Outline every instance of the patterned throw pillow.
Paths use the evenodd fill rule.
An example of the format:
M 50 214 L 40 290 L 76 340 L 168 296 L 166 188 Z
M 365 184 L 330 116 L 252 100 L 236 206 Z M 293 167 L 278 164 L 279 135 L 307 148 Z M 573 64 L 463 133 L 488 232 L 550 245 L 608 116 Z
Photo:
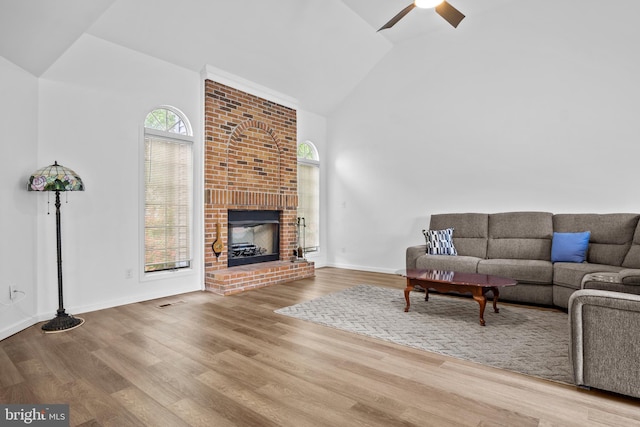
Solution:
M 427 254 L 436 255 L 457 255 L 457 252 L 453 243 L 452 235 L 455 228 L 449 228 L 442 230 L 423 230 L 423 233 L 426 239 L 427 250 Z

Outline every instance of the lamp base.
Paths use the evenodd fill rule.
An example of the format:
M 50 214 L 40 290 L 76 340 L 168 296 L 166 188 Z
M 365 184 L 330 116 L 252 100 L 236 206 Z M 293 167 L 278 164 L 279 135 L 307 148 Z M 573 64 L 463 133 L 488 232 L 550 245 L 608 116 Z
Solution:
M 84 323 L 84 319 L 74 317 L 68 314 L 64 311 L 58 311 L 56 317 L 46 323 L 42 327 L 42 329 L 45 333 L 50 332 L 58 332 L 72 329 L 78 327 Z

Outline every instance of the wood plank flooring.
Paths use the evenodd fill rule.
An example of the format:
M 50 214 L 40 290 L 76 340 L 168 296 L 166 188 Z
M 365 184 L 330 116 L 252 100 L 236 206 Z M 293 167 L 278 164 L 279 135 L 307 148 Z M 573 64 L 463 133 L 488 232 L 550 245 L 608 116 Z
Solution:
M 327 268 L 316 271 L 316 277 L 224 297 L 205 292 L 197 292 L 83 314 L 86 323 L 77 329 L 57 334 L 43 334 L 38 324 L 0 342 L 0 403 L 70 403 L 71 426 L 427 426 L 640 426 L 640 401 L 603 392 L 589 391 L 363 337 L 275 314 L 273 310 L 360 284 L 374 284 L 403 289 L 405 282 L 400 276 Z

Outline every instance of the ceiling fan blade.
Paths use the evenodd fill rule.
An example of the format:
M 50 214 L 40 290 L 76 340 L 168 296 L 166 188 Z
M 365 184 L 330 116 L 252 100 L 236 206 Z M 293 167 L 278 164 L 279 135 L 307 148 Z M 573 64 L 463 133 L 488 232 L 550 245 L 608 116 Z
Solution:
M 441 16 L 455 28 L 457 28 L 458 24 L 465 18 L 465 15 L 463 14 L 450 4 L 446 1 L 441 2 L 435 9 L 437 13 Z
M 377 29 L 378 32 L 382 30 L 390 28 L 393 26 L 406 15 L 415 7 L 415 3 L 411 3 L 410 5 L 406 7 L 382 27 L 378 30 Z

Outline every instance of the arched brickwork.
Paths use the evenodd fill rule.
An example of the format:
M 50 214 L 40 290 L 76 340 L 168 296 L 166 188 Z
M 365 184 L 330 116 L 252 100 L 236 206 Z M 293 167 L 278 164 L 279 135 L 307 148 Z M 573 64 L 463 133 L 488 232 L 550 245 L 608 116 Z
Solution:
M 229 137 L 227 149 L 227 174 L 229 190 L 234 191 L 242 191 L 261 192 L 275 194 L 280 194 L 283 188 L 281 171 L 282 165 L 282 156 L 279 139 L 275 131 L 263 122 L 256 120 L 248 120 L 237 125 Z

